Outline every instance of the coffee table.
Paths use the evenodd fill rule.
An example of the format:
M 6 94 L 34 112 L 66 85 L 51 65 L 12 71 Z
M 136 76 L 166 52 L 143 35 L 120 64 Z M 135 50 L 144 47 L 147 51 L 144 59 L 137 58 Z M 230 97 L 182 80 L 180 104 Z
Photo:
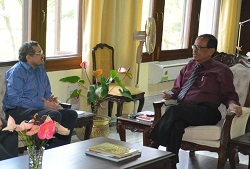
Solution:
M 52 169 L 56 168 L 65 169 L 82 169 L 80 168 L 89 169 L 118 169 L 122 168 L 131 169 L 170 169 L 170 164 L 171 159 L 174 155 L 170 152 L 163 151 L 135 144 L 131 144 L 117 140 L 110 139 L 108 138 L 101 137 L 78 142 L 63 146 L 47 150 L 44 151 L 43 162 L 42 167 L 46 169 Z M 125 146 L 132 148 L 138 149 L 141 153 L 141 157 L 121 162 L 114 162 L 107 160 L 91 156 L 86 155 L 85 151 L 88 147 L 99 144 L 104 142 L 108 142 Z M 1 168 L 16 169 L 16 168 L 21 169 L 28 169 L 28 155 L 24 155 L 22 156 L 6 160 L 0 161 Z

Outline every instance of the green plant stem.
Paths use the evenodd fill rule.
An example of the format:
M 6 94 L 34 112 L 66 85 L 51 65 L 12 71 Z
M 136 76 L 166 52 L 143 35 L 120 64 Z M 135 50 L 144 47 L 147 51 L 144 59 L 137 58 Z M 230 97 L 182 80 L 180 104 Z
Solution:
M 92 84 L 87 73 L 86 69 L 84 69 L 86 75 L 89 83 L 91 85 Z

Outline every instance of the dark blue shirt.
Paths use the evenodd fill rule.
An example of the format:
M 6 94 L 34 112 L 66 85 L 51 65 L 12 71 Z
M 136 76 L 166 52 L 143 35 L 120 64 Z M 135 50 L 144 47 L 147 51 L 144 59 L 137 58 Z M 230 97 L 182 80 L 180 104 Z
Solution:
M 6 72 L 5 77 L 6 86 L 6 90 L 5 95 L 3 101 L 3 110 L 10 109 L 12 109 L 18 106 L 26 108 L 34 108 L 43 109 L 44 107 L 44 103 L 41 99 L 43 96 L 46 100 L 47 99 L 52 95 L 50 83 L 44 66 L 40 66 L 35 69 L 34 69 L 25 62 L 18 62 Z

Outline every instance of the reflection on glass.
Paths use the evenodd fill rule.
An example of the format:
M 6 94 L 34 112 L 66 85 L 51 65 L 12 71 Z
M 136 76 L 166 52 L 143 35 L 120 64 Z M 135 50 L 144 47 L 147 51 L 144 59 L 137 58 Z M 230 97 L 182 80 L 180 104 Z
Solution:
M 164 15 L 161 19 L 163 20 L 163 26 L 162 43 L 162 47 L 161 45 L 162 50 L 181 49 L 187 47 L 187 45 L 185 41 L 184 41 L 187 31 L 188 33 L 187 20 L 187 15 L 190 10 L 189 8 L 190 0 L 177 0 L 179 1 L 173 0 L 165 0 Z
M 60 55 L 76 54 L 77 52 L 78 22 L 78 11 L 79 1 L 77 0 L 57 0 L 59 1 L 52 0 L 48 0 L 47 5 L 47 16 L 46 49 L 46 56 L 48 57 Z
M 0 53 L 0 62 L 13 60 L 17 60 L 18 58 L 18 48 L 21 46 L 22 42 L 23 33 L 22 30 L 23 16 L 22 12 L 23 6 L 23 1 L 21 0 L 1 0 L 0 7 L 0 44 L 1 48 Z

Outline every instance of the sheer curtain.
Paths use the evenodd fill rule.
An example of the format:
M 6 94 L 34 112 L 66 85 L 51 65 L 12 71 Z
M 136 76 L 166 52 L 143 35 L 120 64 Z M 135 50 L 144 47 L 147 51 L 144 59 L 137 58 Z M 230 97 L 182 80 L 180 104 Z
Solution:
M 218 51 L 220 52 L 224 52 L 234 54 L 236 50 L 236 47 L 238 35 L 239 22 L 241 7 L 242 0 L 222 0 L 221 5 L 221 13 L 219 23 L 218 45 Z
M 115 52 L 115 56 L 114 60 L 116 69 L 121 66 L 128 68 L 130 67 L 130 71 L 133 75 L 133 79 L 125 81 L 125 85 L 135 86 L 136 80 L 136 43 L 133 39 L 133 32 L 140 29 L 141 13 L 142 0 L 84 0 L 83 7 L 84 11 L 83 22 L 83 44 L 82 61 L 89 61 L 89 67 L 88 71 L 92 71 L 92 58 L 91 51 L 94 46 L 98 43 L 106 43 L 114 47 Z

